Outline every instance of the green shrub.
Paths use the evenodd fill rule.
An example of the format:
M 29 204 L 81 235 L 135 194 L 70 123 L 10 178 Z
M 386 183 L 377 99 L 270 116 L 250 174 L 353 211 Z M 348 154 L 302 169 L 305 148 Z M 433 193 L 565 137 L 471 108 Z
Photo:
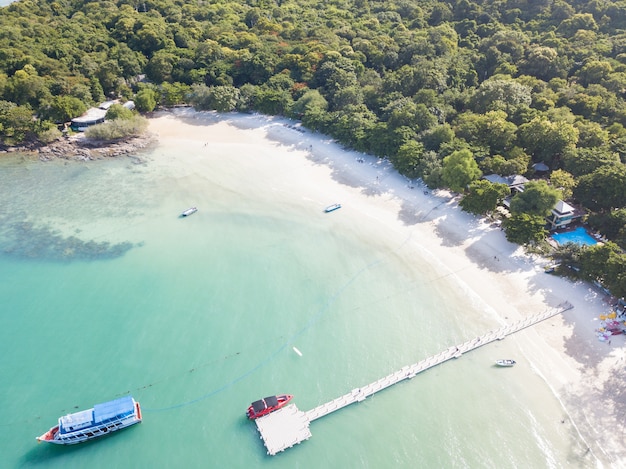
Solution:
M 133 111 L 127 108 L 120 104 L 113 104 L 107 111 L 105 117 L 106 120 L 127 119 L 125 120 L 131 119 L 134 115 Z
M 47 129 L 37 132 L 37 139 L 44 144 L 48 144 L 62 137 L 62 132 L 55 127 Z
M 139 91 L 134 98 L 137 110 L 140 112 L 152 112 L 157 104 L 157 95 L 155 91 L 149 88 L 144 88 Z
M 107 122 L 90 127 L 85 132 L 86 137 L 91 139 L 108 141 L 129 137 L 138 136 L 144 133 L 148 125 L 148 120 L 141 116 L 135 116 L 130 119 L 119 119 Z

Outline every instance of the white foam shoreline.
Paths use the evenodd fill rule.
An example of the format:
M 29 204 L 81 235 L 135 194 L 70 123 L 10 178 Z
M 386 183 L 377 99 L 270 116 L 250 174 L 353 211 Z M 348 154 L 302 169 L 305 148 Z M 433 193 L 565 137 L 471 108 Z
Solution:
M 320 207 L 337 202 L 341 202 L 348 217 L 371 218 L 398 234 L 397 241 L 419 239 L 419 244 L 426 256 L 468 288 L 469 293 L 503 324 L 555 307 L 568 300 L 573 309 L 515 337 L 534 370 L 543 378 L 561 402 L 570 420 L 563 423 L 574 425 L 589 448 L 588 464 L 595 455 L 595 466 L 625 467 L 626 451 L 623 444 L 624 416 L 626 412 L 626 394 L 621 376 L 625 354 L 625 336 L 615 336 L 609 345 L 599 342 L 594 333 L 599 315 L 610 311 L 603 296 L 586 284 L 576 283 L 543 273 L 541 261 L 525 254 L 519 247 L 507 242 L 503 232 L 460 210 L 457 198 L 445 191 L 432 191 L 399 175 L 388 162 L 374 157 L 343 149 L 326 136 L 304 130 L 297 123 L 284 119 L 257 115 L 196 113 L 188 109 L 157 113 L 150 121 L 150 129 L 161 139 L 182 139 L 203 142 L 236 140 L 241 128 L 255 131 L 259 145 L 281 145 L 291 148 L 294 167 L 290 186 L 282 187 L 278 178 L 271 180 L 272 190 L 293 190 L 301 177 L 317 189 L 311 196 Z M 250 162 L 250 170 L 264 174 L 281 174 L 280 159 L 259 158 Z M 324 199 L 324 194 L 341 194 L 341 200 Z

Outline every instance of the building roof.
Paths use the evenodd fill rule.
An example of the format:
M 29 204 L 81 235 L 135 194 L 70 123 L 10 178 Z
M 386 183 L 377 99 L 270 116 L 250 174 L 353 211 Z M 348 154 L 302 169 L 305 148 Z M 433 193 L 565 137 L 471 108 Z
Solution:
M 119 102 L 119 100 L 111 100 L 103 102 L 99 106 L 99 108 L 105 110 L 105 111 L 109 109 L 112 105 L 120 103 Z
M 104 120 L 107 110 L 100 108 L 89 108 L 82 116 L 71 119 L 72 123 L 77 124 L 88 124 Z
M 559 200 L 553 209 L 553 211 L 560 215 L 572 213 L 575 211 L 574 207 L 573 207 L 562 200 Z
M 502 176 L 495 174 L 491 174 L 483 177 L 484 179 L 488 180 L 493 183 L 498 183 L 505 184 L 510 187 L 523 187 L 526 182 L 527 184 L 528 179 L 520 175 Z
M 506 184 L 508 185 L 504 177 L 494 174 L 489 174 L 491 175 L 487 175 L 483 176 L 483 179 L 485 179 L 492 183 L 497 183 Z

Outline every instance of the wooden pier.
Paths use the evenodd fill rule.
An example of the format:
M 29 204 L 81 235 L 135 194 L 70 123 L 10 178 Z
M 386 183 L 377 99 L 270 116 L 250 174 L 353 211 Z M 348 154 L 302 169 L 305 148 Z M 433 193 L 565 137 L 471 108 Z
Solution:
M 301 411 L 293 404 L 256 420 L 256 423 L 269 455 L 274 455 L 303 441 L 310 438 L 309 424 L 313 421 L 356 402 L 363 401 L 368 397 L 401 381 L 415 377 L 419 373 L 452 359 L 459 358 L 466 353 L 515 333 L 573 308 L 570 303 L 566 302 L 554 309 L 524 319 L 445 350 L 436 355 L 429 357 L 414 364 L 406 366 L 399 370 L 374 382 L 353 390 L 348 393 L 305 412 Z

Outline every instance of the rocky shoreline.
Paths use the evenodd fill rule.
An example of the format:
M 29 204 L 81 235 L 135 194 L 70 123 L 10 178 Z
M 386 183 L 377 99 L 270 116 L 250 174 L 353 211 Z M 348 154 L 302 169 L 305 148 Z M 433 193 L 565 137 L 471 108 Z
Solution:
M 37 155 L 40 160 L 45 161 L 49 161 L 55 159 L 63 159 L 81 161 L 89 161 L 112 157 L 116 157 L 131 154 L 148 147 L 157 141 L 157 135 L 150 133 L 144 135 L 112 141 L 106 141 L 89 139 L 83 134 L 79 134 L 55 141 L 47 145 L 39 147 L 13 147 L 4 152 L 24 152 Z

